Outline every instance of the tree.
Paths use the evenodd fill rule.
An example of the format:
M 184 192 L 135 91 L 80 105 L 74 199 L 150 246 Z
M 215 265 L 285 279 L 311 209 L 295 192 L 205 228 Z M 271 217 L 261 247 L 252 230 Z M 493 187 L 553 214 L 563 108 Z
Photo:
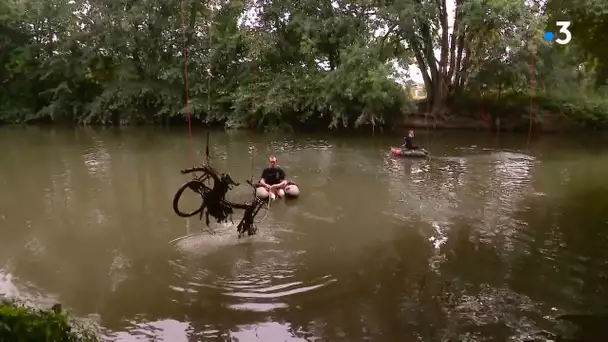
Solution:
M 443 115 L 447 114 L 448 98 L 452 95 L 462 93 L 465 89 L 471 76 L 478 72 L 485 62 L 491 59 L 502 59 L 507 55 L 509 47 L 525 45 L 525 42 L 536 24 L 534 10 L 523 1 L 493 0 L 456 0 L 452 23 L 449 22 L 450 11 L 446 0 L 409 0 L 385 2 L 379 6 L 381 15 L 389 27 L 388 32 L 393 35 L 393 39 L 402 40 L 413 53 L 417 63 L 421 70 L 433 113 Z M 439 49 L 439 58 L 434 54 Z
M 567 1 L 565 0 L 549 0 L 546 4 L 546 10 L 550 17 L 547 24 L 549 30 L 554 29 L 554 23 L 559 20 L 565 20 L 573 22 L 570 28 L 573 37 L 570 44 L 582 46 L 583 56 L 586 60 L 586 64 L 589 69 L 596 72 L 595 86 L 598 87 L 608 84 L 608 48 L 603 42 L 603 35 L 608 29 L 608 2 L 597 0 Z
M 416 110 L 401 80 L 397 80 L 395 65 L 418 64 L 423 73 L 430 109 L 439 119 L 455 112 L 453 99 L 465 97 L 483 88 L 485 93 L 523 95 L 528 88 L 529 40 L 539 44 L 537 76 L 538 88 L 547 91 L 552 84 L 585 83 L 592 76 L 602 80 L 605 59 L 594 35 L 573 30 L 575 43 L 560 50 L 541 40 L 546 17 L 539 5 L 522 0 L 453 0 L 454 6 L 446 0 L 403 0 L 271 1 L 243 0 L 205 1 L 184 0 L 183 6 L 178 0 L 118 1 L 82 0 L 18 1 L 0 0 L 0 122 L 59 122 L 115 125 L 148 123 L 169 124 L 187 121 L 184 65 L 186 61 L 191 114 L 195 122 L 233 127 L 249 127 L 252 115 L 256 126 L 268 129 L 320 128 L 344 126 L 379 125 L 400 119 Z M 260 15 L 254 25 L 244 24 L 243 16 L 253 11 Z M 588 27 L 598 33 L 602 24 L 589 19 Z M 594 56 L 581 71 L 581 59 Z M 580 18 L 594 18 L 588 10 Z M 598 0 L 584 0 L 600 6 Z M 554 9 L 560 0 L 551 0 Z M 594 109 L 594 116 L 605 111 Z

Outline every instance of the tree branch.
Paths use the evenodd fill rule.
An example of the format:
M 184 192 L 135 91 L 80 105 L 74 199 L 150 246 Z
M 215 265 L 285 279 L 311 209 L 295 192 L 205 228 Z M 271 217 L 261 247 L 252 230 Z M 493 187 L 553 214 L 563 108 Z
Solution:
M 459 81 L 461 77 L 460 73 L 463 60 L 463 53 L 465 46 L 465 41 L 467 29 L 465 26 L 462 31 L 458 38 L 457 45 L 456 63 L 453 71 L 456 73 L 454 84 L 459 85 Z
M 408 40 L 408 42 L 412 49 L 422 75 L 425 86 L 427 88 L 427 92 L 431 92 L 432 82 L 431 78 L 428 72 L 429 68 L 427 67 L 423 53 L 423 50 L 419 43 L 414 35 Z
M 389 29 L 382 37 L 380 42 L 381 48 L 384 47 L 385 43 L 387 39 L 393 32 L 393 31 L 399 27 L 399 25 L 395 23 Z
M 457 66 L 455 62 L 456 58 L 455 54 L 457 44 L 459 47 L 459 53 L 461 53 L 461 49 L 459 44 L 460 37 L 464 35 L 464 32 L 460 32 L 460 22 L 461 18 L 459 14 L 459 11 L 462 0 L 455 0 L 455 11 L 454 24 L 453 31 L 450 38 L 450 46 L 449 69 L 447 79 L 451 81 L 454 75 L 455 70 L 457 70 Z

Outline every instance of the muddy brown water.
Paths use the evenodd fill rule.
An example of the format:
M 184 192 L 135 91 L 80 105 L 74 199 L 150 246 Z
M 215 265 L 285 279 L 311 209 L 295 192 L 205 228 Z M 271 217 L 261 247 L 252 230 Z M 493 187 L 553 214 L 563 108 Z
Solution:
M 556 316 L 568 312 L 601 312 L 608 302 L 608 144 L 605 137 L 541 136 L 527 144 L 525 135 L 490 136 L 486 133 L 419 133 L 416 142 L 428 148 L 433 156 L 427 160 L 394 158 L 387 152 L 401 140 L 395 136 L 256 135 L 254 165 L 256 178 L 271 152 L 278 157 L 289 178 L 301 185 L 301 198 L 288 202 L 277 202 L 259 216 L 259 235 L 238 240 L 233 225 L 213 225 L 208 230 L 198 218 L 182 219 L 171 211 L 172 194 L 188 177 L 180 175 L 179 170 L 191 166 L 186 129 L 135 129 L 113 130 L 4 127 L 0 131 L 0 294 L 44 305 L 59 300 L 73 315 L 93 321 L 105 330 L 107 339 L 125 341 L 190 341 L 223 340 L 246 341 L 395 341 L 494 340 L 517 339 L 556 329 Z M 212 164 L 242 182 L 252 176 L 248 133 L 212 133 Z M 205 133 L 197 128 L 193 146 L 196 160 L 203 160 Z M 237 202 L 249 199 L 252 192 L 243 185 L 228 195 Z M 187 205 L 195 205 L 194 197 L 185 199 Z

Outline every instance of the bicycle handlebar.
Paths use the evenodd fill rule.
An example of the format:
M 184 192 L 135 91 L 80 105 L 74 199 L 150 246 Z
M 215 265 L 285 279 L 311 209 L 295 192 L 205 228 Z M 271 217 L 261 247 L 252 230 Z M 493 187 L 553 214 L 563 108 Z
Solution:
M 180 171 L 182 174 L 186 174 L 196 172 L 210 172 L 210 171 L 214 172 L 216 170 L 214 170 L 209 166 L 204 166 L 202 167 L 194 167 L 185 169 Z M 224 173 L 226 174 L 221 174 L 220 177 L 224 176 L 222 177 L 231 185 L 238 186 L 242 183 L 236 182 L 230 177 L 229 173 Z M 254 184 L 249 180 L 246 181 L 251 187 L 255 188 Z
M 221 179 L 226 181 L 229 185 L 239 186 L 241 184 L 239 183 L 234 181 L 231 177 L 229 173 L 222 173 L 220 177 Z
M 185 174 L 195 172 L 204 172 L 209 171 L 204 167 L 191 167 L 193 168 L 189 168 L 179 171 L 183 174 Z

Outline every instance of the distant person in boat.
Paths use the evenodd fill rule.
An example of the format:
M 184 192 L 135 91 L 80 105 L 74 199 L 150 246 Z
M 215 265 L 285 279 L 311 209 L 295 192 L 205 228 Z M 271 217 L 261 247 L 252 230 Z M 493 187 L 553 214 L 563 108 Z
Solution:
M 414 130 L 409 130 L 408 134 L 404 139 L 404 143 L 402 147 L 403 148 L 407 150 L 416 150 L 421 149 L 417 146 L 413 145 L 413 139 L 415 135 L 414 132 Z
M 262 172 L 261 178 L 259 184 L 264 187 L 271 193 L 275 193 L 279 198 L 285 197 L 285 192 L 284 187 L 289 184 L 285 179 L 286 176 L 284 171 L 279 167 L 277 165 L 277 158 L 274 156 L 269 156 L 269 167 L 265 168 Z

